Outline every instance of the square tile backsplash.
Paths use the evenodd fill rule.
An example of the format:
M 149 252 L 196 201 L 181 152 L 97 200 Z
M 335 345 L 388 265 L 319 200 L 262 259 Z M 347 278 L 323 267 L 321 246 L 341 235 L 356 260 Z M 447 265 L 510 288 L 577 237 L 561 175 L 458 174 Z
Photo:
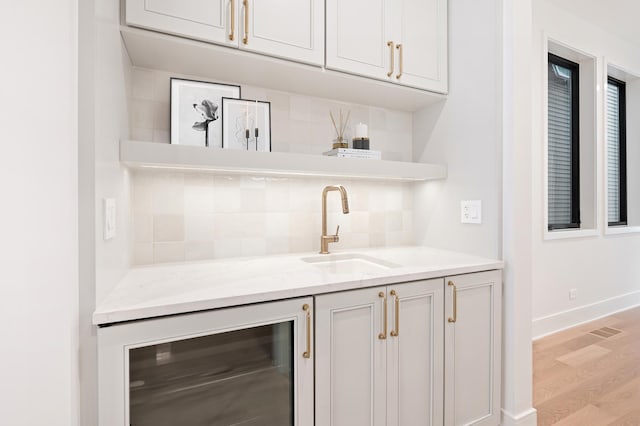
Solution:
M 335 249 L 345 249 L 412 244 L 412 184 L 318 179 L 235 176 L 157 171 L 134 171 L 131 176 L 133 265 L 168 262 L 315 251 L 319 250 L 319 240 L 321 232 L 321 193 L 325 185 L 342 184 L 348 190 L 350 214 L 342 215 L 339 194 L 328 193 L 328 229 L 332 234 L 340 224 L 340 242 L 331 245 Z
M 153 171 L 134 171 L 132 175 L 132 264 L 137 265 L 170 262 L 299 252 L 318 251 L 321 231 L 321 192 L 325 185 L 342 184 L 348 190 L 351 213 L 342 216 L 338 194 L 330 193 L 328 199 L 328 229 L 331 234 L 340 224 L 340 242 L 331 246 L 342 249 L 412 244 L 412 185 L 408 183 L 393 183 L 301 178 L 275 178 Z M 352 111 L 346 137 L 351 137 L 356 124 L 362 122 L 368 125 L 372 149 L 382 151 L 383 160 L 412 161 L 412 113 L 353 104 L 242 85 L 242 98 L 271 101 L 272 151 L 320 155 L 329 149 L 335 136 L 328 112 Z M 170 77 L 210 81 L 196 76 L 179 75 L 157 70 L 133 68 L 129 105 L 131 140 L 164 143 L 170 143 Z
M 412 151 L 412 113 L 348 103 L 261 88 L 253 86 L 241 85 L 242 98 L 263 100 L 271 102 L 272 150 L 278 152 L 289 152 L 319 155 L 330 149 L 335 133 L 329 117 L 329 110 L 338 115 L 340 109 L 351 114 L 346 133 L 347 138 L 353 138 L 355 125 L 361 122 L 369 126 L 371 149 L 381 151 L 384 160 L 411 161 Z M 180 75 L 157 70 L 134 68 L 132 72 L 132 84 L 129 105 L 131 140 L 164 143 L 170 143 L 170 78 L 175 77 L 206 81 L 211 81 L 197 76 Z M 221 82 L 232 84 L 236 82 Z

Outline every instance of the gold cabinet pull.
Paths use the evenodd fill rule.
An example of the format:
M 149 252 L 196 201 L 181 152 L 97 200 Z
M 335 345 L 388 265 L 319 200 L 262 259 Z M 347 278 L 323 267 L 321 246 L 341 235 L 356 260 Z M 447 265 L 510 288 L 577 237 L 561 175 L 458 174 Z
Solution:
M 390 66 L 390 70 L 387 74 L 388 78 L 389 77 L 393 74 L 395 66 L 395 62 L 394 45 L 393 41 L 388 41 L 386 46 L 390 47 L 390 59 L 391 61 Z
M 400 309 L 399 300 L 399 296 L 395 290 L 391 290 L 390 295 L 394 296 L 395 298 L 395 330 L 392 330 L 390 334 L 391 336 L 396 337 L 399 335 L 399 307 Z
M 449 323 L 455 323 L 457 320 L 457 289 L 455 285 L 452 281 L 448 281 L 448 286 L 453 287 L 453 317 L 449 317 L 448 320 Z
M 231 0 L 230 6 L 231 18 L 231 30 L 229 36 L 229 41 L 233 41 L 235 37 L 235 21 L 236 17 L 235 8 L 235 0 Z
M 309 359 L 311 356 L 311 323 L 310 312 L 311 310 L 309 304 L 304 304 L 303 309 L 306 313 L 306 350 L 303 354 L 303 358 Z
M 383 299 L 383 328 L 384 326 L 383 332 L 379 334 L 378 339 L 383 340 L 387 338 L 387 300 L 384 292 L 379 292 L 378 296 Z
M 397 79 L 400 79 L 403 73 L 403 45 L 401 44 L 399 44 L 395 47 L 398 49 L 399 53 L 399 72 L 396 76 Z
M 247 45 L 249 36 L 248 34 L 249 20 L 249 4 L 248 0 L 243 0 L 244 12 L 244 33 L 243 44 Z

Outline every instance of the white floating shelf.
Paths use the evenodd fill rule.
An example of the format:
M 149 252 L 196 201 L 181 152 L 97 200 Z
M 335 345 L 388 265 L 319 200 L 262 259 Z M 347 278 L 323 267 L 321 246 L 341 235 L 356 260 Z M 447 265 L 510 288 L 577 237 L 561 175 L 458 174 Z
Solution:
M 315 155 L 273 152 L 262 152 L 219 149 L 124 140 L 120 142 L 120 162 L 132 168 L 148 168 L 205 171 L 223 174 L 242 174 L 309 177 L 338 177 L 373 180 L 422 181 L 447 178 L 447 167 L 443 165 L 364 159 L 339 158 Z
M 414 111 L 446 99 L 445 95 L 339 72 L 226 47 L 130 27 L 121 26 L 121 34 L 132 63 L 135 66 L 203 77 L 218 81 L 224 81 L 257 86 L 278 90 L 343 101 L 406 111 Z

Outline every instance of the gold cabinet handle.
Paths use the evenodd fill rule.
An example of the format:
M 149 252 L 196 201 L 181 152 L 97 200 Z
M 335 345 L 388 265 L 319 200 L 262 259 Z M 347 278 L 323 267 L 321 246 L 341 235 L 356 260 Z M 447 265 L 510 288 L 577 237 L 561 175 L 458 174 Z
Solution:
M 379 292 L 378 296 L 383 299 L 383 328 L 384 326 L 383 332 L 379 334 L 378 339 L 383 340 L 387 338 L 387 300 L 384 292 Z
M 396 50 L 397 48 L 399 52 L 399 72 L 396 76 L 397 79 L 400 79 L 403 73 L 403 45 L 401 44 L 399 44 L 396 46 Z
M 399 335 L 399 307 L 400 309 L 399 300 L 399 296 L 395 290 L 391 290 L 390 295 L 394 296 L 395 298 L 395 330 L 392 330 L 390 334 L 391 336 L 396 337 Z
M 244 33 L 243 44 L 247 45 L 249 36 L 248 34 L 249 20 L 249 4 L 248 0 L 243 0 L 244 12 Z
M 303 309 L 306 313 L 306 350 L 303 354 L 303 358 L 309 359 L 311 356 L 311 323 L 310 312 L 311 310 L 309 304 L 304 304 Z
M 233 41 L 235 37 L 235 21 L 236 17 L 235 8 L 235 0 L 231 0 L 230 7 L 231 11 L 231 31 L 229 35 L 229 41 Z
M 452 281 L 448 281 L 448 286 L 453 287 L 453 317 L 449 317 L 448 320 L 449 323 L 455 323 L 457 320 L 457 289 L 455 285 Z
M 390 57 L 391 61 L 390 66 L 390 70 L 387 74 L 388 78 L 389 77 L 393 74 L 395 66 L 395 62 L 394 45 L 393 41 L 388 41 L 386 46 L 390 47 Z

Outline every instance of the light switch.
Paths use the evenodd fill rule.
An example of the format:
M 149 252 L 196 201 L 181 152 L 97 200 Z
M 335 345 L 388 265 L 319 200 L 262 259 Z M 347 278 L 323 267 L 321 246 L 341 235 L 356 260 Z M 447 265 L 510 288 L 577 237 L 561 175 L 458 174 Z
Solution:
M 116 229 L 116 206 L 115 199 L 111 198 L 103 198 L 103 213 L 104 223 L 103 230 L 104 240 L 109 240 L 115 237 Z
M 461 223 L 469 223 L 478 224 L 482 223 L 482 209 L 481 200 L 469 200 L 465 201 L 461 201 Z

